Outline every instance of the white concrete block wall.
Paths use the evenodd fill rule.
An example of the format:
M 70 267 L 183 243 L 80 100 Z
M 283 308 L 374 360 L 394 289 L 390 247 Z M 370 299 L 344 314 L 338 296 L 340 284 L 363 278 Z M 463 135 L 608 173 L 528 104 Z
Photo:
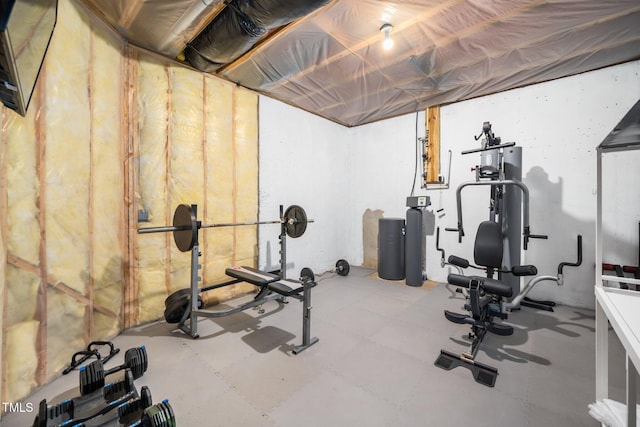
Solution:
M 460 183 L 475 179 L 470 169 L 479 162 L 479 154 L 461 155 L 460 151 L 480 146 L 472 137 L 480 133 L 483 121 L 490 121 L 496 134 L 505 142 L 514 141 L 523 148 L 523 180 L 531 192 L 530 223 L 533 234 L 549 234 L 549 240 L 532 240 L 528 251 L 523 252 L 523 261 L 535 264 L 541 274 L 555 275 L 558 262 L 575 259 L 576 234 L 583 234 L 584 258 L 581 269 L 566 269 L 565 285 L 561 288 L 552 283 L 541 283 L 530 296 L 576 306 L 593 307 L 596 159 L 595 148 L 640 96 L 640 60 L 580 75 L 445 106 L 441 110 L 441 144 L 443 175 L 447 175 L 447 150 L 453 153 L 450 189 L 425 192 L 416 182 L 416 194 L 430 195 L 437 227 L 456 227 L 455 190 Z M 404 217 L 405 197 L 410 194 L 414 173 L 416 138 L 415 114 L 349 129 L 263 97 L 260 108 L 260 184 L 261 219 L 271 218 L 280 202 L 303 204 L 309 215 L 323 220 L 310 225 L 309 233 L 297 241 L 289 240 L 290 260 L 295 260 L 296 275 L 305 262 L 317 271 L 329 270 L 337 258 L 347 258 L 354 266 L 363 262 L 362 216 L 367 208 L 384 210 L 384 217 Z M 637 263 L 640 198 L 634 186 L 640 177 L 637 166 L 638 151 L 606 159 L 604 173 L 615 172 L 605 177 L 605 256 L 610 253 L 612 263 Z M 460 245 L 455 233 L 441 231 L 441 245 L 447 253 L 471 258 L 476 225 L 488 217 L 488 189 L 467 187 L 463 192 L 463 214 L 466 236 Z M 444 281 L 448 271 L 440 267 L 440 255 L 435 248 L 435 236 L 427 236 L 427 272 L 430 279 Z M 260 236 L 261 265 L 265 265 L 266 247 L 270 242 L 273 262 L 277 262 L 277 230 L 270 230 Z M 418 137 L 424 134 L 424 115 L 422 111 L 418 116 Z
M 278 219 L 280 203 L 286 208 L 293 204 L 303 206 L 308 217 L 316 222 L 308 224 L 306 233 L 298 239 L 287 238 L 287 251 L 288 277 L 297 279 L 301 268 L 308 267 L 319 273 L 330 269 L 338 259 L 348 257 L 347 229 L 348 225 L 345 219 L 350 218 L 348 191 L 348 150 L 350 136 L 346 128 L 303 111 L 262 96 L 259 105 L 260 140 L 259 145 L 260 159 L 259 184 L 260 220 L 268 221 Z M 262 225 L 259 230 L 259 267 L 264 268 L 277 268 L 279 261 L 279 227 L 275 225 Z
M 539 284 L 531 294 L 532 298 L 550 299 L 569 305 L 593 307 L 595 238 L 596 148 L 628 110 L 640 97 L 640 61 L 446 106 L 442 110 L 442 150 L 453 150 L 453 187 L 474 177 L 468 169 L 479 161 L 477 155 L 460 156 L 460 150 L 474 147 L 473 133 L 479 133 L 483 121 L 490 121 L 496 134 L 505 142 L 514 141 L 523 148 L 522 180 L 530 190 L 530 222 L 532 234 L 549 234 L 549 240 L 531 240 L 529 250 L 523 252 L 523 262 L 536 265 L 540 274 L 555 275 L 559 261 L 575 261 L 577 233 L 583 235 L 583 265 L 578 269 L 566 268 L 564 287 L 558 287 L 551 282 Z M 637 261 L 638 241 L 637 223 L 640 219 L 640 196 L 629 188 L 640 179 L 640 171 L 628 165 L 619 169 L 628 185 L 610 185 L 608 176 L 604 190 L 610 200 L 610 215 L 605 230 L 605 254 L 622 245 L 622 240 L 608 238 L 615 234 L 614 229 L 632 227 L 616 236 L 623 238 L 627 252 L 632 251 Z M 451 253 L 459 253 L 472 258 L 472 244 L 478 222 L 486 218 L 488 196 L 471 194 L 466 188 L 463 192 L 464 223 L 467 234 L 462 245 L 458 244 L 454 233 L 447 233 L 442 244 Z M 443 207 L 448 215 L 439 222 L 448 227 L 455 227 L 455 197 L 452 189 L 442 196 L 441 206 L 438 197 L 433 208 Z M 435 280 L 445 280 L 446 272 L 439 268 L 438 255 L 432 245 L 428 245 L 428 272 Z M 624 226 L 620 220 L 632 211 L 636 224 L 627 220 Z

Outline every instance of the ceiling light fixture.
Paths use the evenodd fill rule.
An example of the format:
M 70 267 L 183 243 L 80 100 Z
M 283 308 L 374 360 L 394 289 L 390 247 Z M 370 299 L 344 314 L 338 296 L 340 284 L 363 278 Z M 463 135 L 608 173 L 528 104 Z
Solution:
M 381 26 L 380 31 L 384 33 L 383 49 L 388 50 L 392 48 L 394 43 L 390 36 L 390 33 L 393 27 L 390 23 L 386 23 Z

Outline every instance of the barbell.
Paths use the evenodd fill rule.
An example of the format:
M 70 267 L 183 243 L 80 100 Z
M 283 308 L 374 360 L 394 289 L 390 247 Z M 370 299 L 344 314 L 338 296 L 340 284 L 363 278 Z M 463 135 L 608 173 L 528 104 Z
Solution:
M 303 235 L 306 230 L 307 224 L 315 221 L 307 219 L 306 213 L 303 208 L 297 205 L 291 205 L 282 213 L 282 206 L 280 212 L 282 217 L 278 220 L 270 221 L 240 222 L 232 223 L 202 224 L 197 218 L 197 209 L 196 205 L 179 204 L 176 209 L 173 218 L 173 226 L 152 227 L 140 228 L 136 231 L 140 234 L 167 232 L 173 232 L 174 240 L 179 250 L 183 252 L 189 252 L 198 241 L 198 230 L 202 228 L 232 227 L 237 226 L 272 224 L 280 224 L 284 227 L 284 231 L 290 238 L 297 238 Z

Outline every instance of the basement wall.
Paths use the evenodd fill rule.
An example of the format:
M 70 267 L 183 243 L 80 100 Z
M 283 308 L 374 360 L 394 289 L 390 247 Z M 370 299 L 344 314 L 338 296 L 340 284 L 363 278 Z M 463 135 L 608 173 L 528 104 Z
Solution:
M 444 232 L 444 228 L 457 226 L 455 191 L 460 183 L 476 179 L 470 169 L 480 161 L 478 155 L 460 155 L 461 151 L 480 147 L 473 137 L 481 132 L 483 121 L 490 121 L 496 135 L 523 147 L 523 180 L 530 190 L 530 221 L 532 233 L 549 235 L 549 240 L 532 240 L 521 261 L 537 265 L 540 274 L 555 275 L 559 261 L 575 261 L 577 233 L 583 234 L 583 265 L 577 269 L 565 269 L 565 286 L 559 287 L 550 282 L 539 284 L 531 296 L 573 306 L 593 308 L 595 236 L 596 147 L 637 100 L 640 93 L 640 60 L 584 74 L 441 107 L 441 152 L 442 176 L 448 173 L 448 150 L 452 150 L 451 181 L 449 190 L 421 191 L 418 177 L 414 194 L 431 196 L 430 230 L 441 227 L 441 245 L 447 253 L 472 258 L 472 247 L 478 222 L 488 218 L 488 190 L 479 188 L 463 190 L 463 210 L 466 235 L 459 245 L 456 233 Z M 309 224 L 314 233 L 332 238 L 310 242 L 295 256 L 303 257 L 316 272 L 332 269 L 336 259 L 343 257 L 355 266 L 363 263 L 363 217 L 368 211 L 382 210 L 385 217 L 405 217 L 405 199 L 411 192 L 414 175 L 416 138 L 424 135 L 424 112 L 418 113 L 418 131 L 414 114 L 353 128 L 344 128 L 274 101 L 261 99 L 261 119 L 268 115 L 271 120 L 261 120 L 261 204 L 277 205 L 276 200 L 308 198 L 309 202 L 305 207 L 310 217 L 318 210 L 338 220 Z M 636 152 L 612 155 L 605 160 L 605 169 L 616 173 L 605 180 L 605 260 L 614 263 L 637 263 L 640 201 L 632 185 L 639 180 Z M 440 267 L 440 254 L 435 248 L 434 234 L 427 236 L 427 277 L 444 282 L 449 271 Z M 260 237 L 260 264 L 264 263 L 266 240 Z M 324 143 L 303 144 L 301 138 L 311 138 Z M 314 159 L 310 164 L 295 162 L 299 159 Z M 311 194 L 325 195 L 315 199 Z M 283 165 L 275 166 L 279 158 Z
M 351 213 L 349 206 L 353 195 L 349 192 L 349 173 L 351 160 L 348 156 L 349 143 L 351 136 L 349 130 L 341 126 L 269 98 L 260 97 L 260 221 L 277 220 L 279 213 L 279 204 L 285 207 L 295 204 L 304 208 L 309 219 L 313 219 L 314 223 L 309 223 L 305 234 L 297 239 L 287 238 L 287 272 L 289 278 L 298 278 L 301 269 L 306 266 L 319 273 L 333 266 L 339 258 L 348 258 L 347 232 Z M 261 225 L 259 232 L 259 264 L 261 268 L 270 269 L 278 268 L 280 258 L 278 237 L 280 230 L 277 225 Z

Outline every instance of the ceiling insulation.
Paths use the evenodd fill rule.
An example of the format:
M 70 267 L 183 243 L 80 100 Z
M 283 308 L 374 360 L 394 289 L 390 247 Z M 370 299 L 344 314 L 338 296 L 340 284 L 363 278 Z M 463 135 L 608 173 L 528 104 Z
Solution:
M 450 103 L 576 74 L 640 58 L 640 2 L 636 0 L 492 0 L 417 0 L 402 2 L 355 0 L 311 1 L 304 2 L 311 8 L 288 25 L 286 19 L 261 26 L 259 18 L 254 22 L 261 28 L 243 48 L 226 50 L 217 36 L 209 38 L 217 57 L 208 67 L 194 63 L 197 67 L 268 96 L 347 126 L 355 126 L 421 110 L 429 106 Z M 149 0 L 81 0 L 131 42 L 171 58 L 176 58 L 191 43 L 196 44 L 200 33 L 229 7 L 220 0 L 153 1 Z M 381 26 L 387 22 L 394 26 L 390 34 L 395 43 L 391 50 L 383 50 Z M 239 10 L 259 8 L 259 0 L 231 1 Z M 261 16 L 270 16 L 271 6 L 265 6 Z M 279 0 L 280 6 L 292 4 L 291 0 Z

